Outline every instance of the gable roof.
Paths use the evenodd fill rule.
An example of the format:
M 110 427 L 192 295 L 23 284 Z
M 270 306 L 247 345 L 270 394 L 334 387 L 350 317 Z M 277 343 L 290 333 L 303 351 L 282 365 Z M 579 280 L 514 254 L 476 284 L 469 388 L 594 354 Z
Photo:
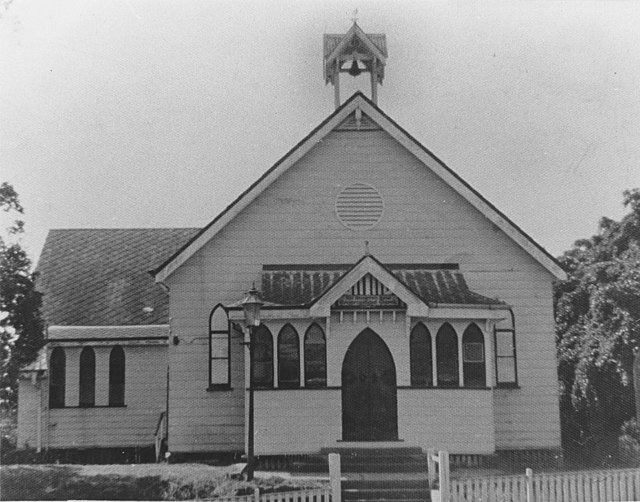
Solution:
M 48 325 L 70 325 L 89 326 L 112 325 L 118 326 L 160 324 L 168 324 L 168 296 L 153 280 L 148 271 L 150 264 L 160 263 L 171 255 L 194 235 L 198 230 L 189 228 L 165 229 L 52 229 L 48 234 L 36 270 L 38 274 L 37 289 L 43 293 L 43 314 Z M 143 311 L 143 307 L 152 307 L 153 311 L 147 314 Z
M 178 251 L 153 271 L 157 282 L 162 282 L 204 245 L 208 242 L 272 183 L 307 153 L 327 135 L 357 110 L 368 116 L 397 141 L 506 234 L 553 275 L 560 280 L 567 277 L 557 261 L 541 246 L 452 170 L 389 117 L 370 100 L 358 91 L 339 107 L 300 142 L 270 168 L 231 204 Z

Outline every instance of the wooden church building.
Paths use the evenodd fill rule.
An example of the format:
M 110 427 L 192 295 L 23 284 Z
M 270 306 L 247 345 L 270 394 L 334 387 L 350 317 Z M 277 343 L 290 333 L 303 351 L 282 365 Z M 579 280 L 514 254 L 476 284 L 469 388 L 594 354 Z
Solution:
M 355 22 L 347 34 L 324 36 L 324 76 L 335 88 L 336 110 L 203 229 L 51 230 L 38 265 L 48 331 L 42 358 L 23 370 L 19 393 L 19 446 L 55 450 L 130 450 L 157 447 L 173 461 L 245 453 L 251 428 L 255 454 L 262 457 L 310 454 L 345 446 L 372 447 L 412 446 L 441 449 L 470 458 L 494 455 L 555 454 L 561 448 L 551 282 L 565 275 L 554 258 L 377 106 L 377 86 L 383 82 L 387 54 L 385 35 L 364 33 Z M 358 92 L 341 103 L 339 79 L 364 72 L 371 74 L 371 98 Z M 254 284 L 253 299 L 260 302 L 260 324 L 247 328 L 242 304 Z

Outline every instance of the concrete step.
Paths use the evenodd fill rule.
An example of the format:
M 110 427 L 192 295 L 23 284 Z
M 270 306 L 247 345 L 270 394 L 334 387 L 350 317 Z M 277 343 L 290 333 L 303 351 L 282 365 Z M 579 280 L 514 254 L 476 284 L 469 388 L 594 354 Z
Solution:
M 409 446 L 377 447 L 364 447 L 346 446 L 344 447 L 327 447 L 321 449 L 321 454 L 326 455 L 329 453 L 338 453 L 342 456 L 392 456 L 415 455 L 423 454 L 421 447 Z
M 395 501 L 408 502 L 430 502 L 431 500 L 430 493 L 428 493 L 423 496 L 414 499 L 408 498 L 372 498 L 374 499 L 359 498 L 347 499 L 351 502 L 391 502 Z
M 430 490 L 405 490 L 383 489 L 379 489 L 377 490 L 356 490 L 352 491 L 344 490 L 342 492 L 342 500 L 404 500 L 414 499 L 417 500 L 424 500 L 430 497 Z
M 394 479 L 364 479 L 362 480 L 346 479 L 342 481 L 342 488 L 348 490 L 352 490 L 360 488 L 367 489 L 394 489 L 403 488 L 410 489 L 425 490 L 429 488 L 429 482 L 426 476 L 421 479 L 402 479 L 398 478 Z
M 341 464 L 342 472 L 347 473 L 404 473 L 427 472 L 427 466 L 426 462 L 422 463 L 416 462 L 395 462 L 391 461 L 385 462 L 374 462 L 366 461 L 364 462 L 353 462 Z

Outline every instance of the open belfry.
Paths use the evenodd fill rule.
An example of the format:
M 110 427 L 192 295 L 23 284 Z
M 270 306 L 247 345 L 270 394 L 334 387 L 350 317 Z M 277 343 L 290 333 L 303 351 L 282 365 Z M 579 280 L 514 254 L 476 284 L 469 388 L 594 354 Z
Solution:
M 353 77 L 357 77 L 362 73 L 369 73 L 371 84 L 371 99 L 377 106 L 377 86 L 382 84 L 384 77 L 384 71 L 387 57 L 386 38 L 384 34 L 365 34 L 354 19 L 353 25 L 346 34 L 325 34 L 323 39 L 324 45 L 324 74 L 325 82 L 333 84 L 335 92 L 335 108 L 340 107 L 340 73 L 346 73 Z
M 247 455 L 258 468 L 325 469 L 327 453 L 342 452 L 344 469 L 424 469 L 426 449 L 447 450 L 454 465 L 474 467 L 510 462 L 551 463 L 559 455 L 560 435 L 551 283 L 566 276 L 554 258 L 505 215 L 378 107 L 378 87 L 384 80 L 388 54 L 385 34 L 366 34 L 355 21 L 344 35 L 326 34 L 323 39 L 324 81 L 335 88 L 335 110 L 203 228 L 51 230 L 37 266 L 48 328 L 47 343 L 38 362 L 24 369 L 20 384 L 19 443 L 72 456 L 97 451 L 106 458 L 237 461 Z M 370 75 L 371 95 L 357 92 L 342 101 L 339 81 L 365 73 Z

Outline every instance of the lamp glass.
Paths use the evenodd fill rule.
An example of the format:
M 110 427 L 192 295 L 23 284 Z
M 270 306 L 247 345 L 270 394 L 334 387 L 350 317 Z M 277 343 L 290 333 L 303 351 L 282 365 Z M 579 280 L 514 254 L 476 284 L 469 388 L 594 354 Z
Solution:
M 245 322 L 247 326 L 259 326 L 261 321 L 260 316 L 260 309 L 263 304 L 259 297 L 259 293 L 254 287 L 247 293 L 247 297 L 242 302 L 243 311 L 244 311 Z

